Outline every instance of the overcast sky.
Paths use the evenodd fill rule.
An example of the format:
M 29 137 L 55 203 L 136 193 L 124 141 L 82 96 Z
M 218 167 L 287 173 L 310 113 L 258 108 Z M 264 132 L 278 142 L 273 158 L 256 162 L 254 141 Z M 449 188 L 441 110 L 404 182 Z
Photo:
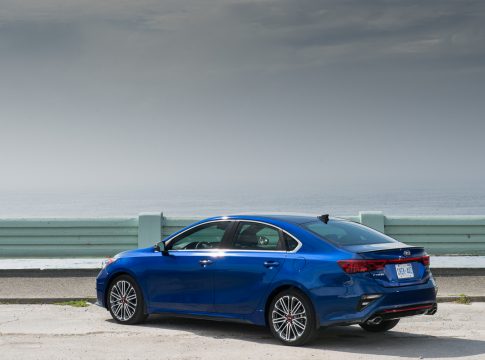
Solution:
M 133 191 L 163 188 L 175 191 L 201 191 L 218 188 L 248 192 L 257 190 L 274 192 L 298 189 L 406 188 L 480 188 L 485 182 L 485 1 L 270 0 L 256 1 L 64 0 L 0 0 L 0 191 L 51 190 Z

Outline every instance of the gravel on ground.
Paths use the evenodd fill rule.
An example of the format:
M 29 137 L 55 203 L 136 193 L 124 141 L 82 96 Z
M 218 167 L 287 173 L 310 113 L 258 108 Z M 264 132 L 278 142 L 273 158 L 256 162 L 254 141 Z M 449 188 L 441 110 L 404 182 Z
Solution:
M 134 326 L 119 325 L 113 321 L 107 311 L 94 305 L 83 308 L 55 305 L 0 305 L 0 358 L 5 360 L 16 359 L 29 360 L 82 359 L 199 359 L 222 360 L 235 359 L 347 359 L 387 359 L 416 358 L 447 359 L 451 358 L 470 359 L 485 359 L 485 303 L 475 303 L 468 305 L 446 303 L 439 305 L 438 313 L 433 316 L 420 316 L 403 319 L 391 332 L 380 334 L 367 333 L 357 326 L 321 329 L 316 340 L 304 347 L 295 348 L 280 345 L 265 328 L 250 325 L 159 316 L 151 316 L 146 323 Z

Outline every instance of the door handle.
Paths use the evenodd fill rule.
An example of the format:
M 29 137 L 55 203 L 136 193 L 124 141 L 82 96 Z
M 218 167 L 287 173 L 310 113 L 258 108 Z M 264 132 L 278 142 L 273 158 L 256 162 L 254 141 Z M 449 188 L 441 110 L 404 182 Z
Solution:
M 264 264 L 265 267 L 270 268 L 271 268 L 279 266 L 279 262 L 275 261 L 265 261 Z
M 200 259 L 199 264 L 204 267 L 208 265 L 210 265 L 214 262 L 212 260 L 208 259 L 203 259 L 205 260 L 201 260 Z

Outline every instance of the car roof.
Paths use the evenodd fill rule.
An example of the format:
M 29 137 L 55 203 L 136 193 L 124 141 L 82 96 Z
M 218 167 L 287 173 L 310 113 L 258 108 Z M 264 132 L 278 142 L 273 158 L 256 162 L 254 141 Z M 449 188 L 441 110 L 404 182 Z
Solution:
M 318 220 L 317 215 L 306 215 L 284 214 L 243 214 L 239 215 L 232 215 L 213 217 L 203 221 L 224 220 L 244 220 L 265 221 L 270 222 L 277 221 L 290 223 L 295 224 L 301 224 L 310 222 Z

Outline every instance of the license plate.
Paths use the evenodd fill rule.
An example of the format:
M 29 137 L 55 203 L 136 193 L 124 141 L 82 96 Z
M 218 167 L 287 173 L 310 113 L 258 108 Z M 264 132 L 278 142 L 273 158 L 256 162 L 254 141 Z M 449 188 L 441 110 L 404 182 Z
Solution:
M 406 263 L 408 264 L 396 264 L 395 266 L 398 279 L 400 279 L 413 278 L 414 276 L 413 267 L 412 269 L 412 264 Z

